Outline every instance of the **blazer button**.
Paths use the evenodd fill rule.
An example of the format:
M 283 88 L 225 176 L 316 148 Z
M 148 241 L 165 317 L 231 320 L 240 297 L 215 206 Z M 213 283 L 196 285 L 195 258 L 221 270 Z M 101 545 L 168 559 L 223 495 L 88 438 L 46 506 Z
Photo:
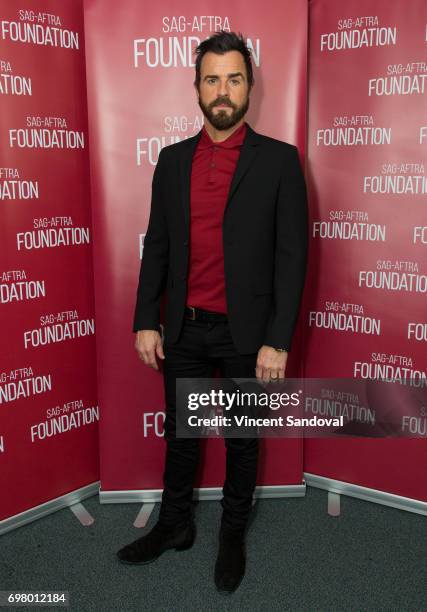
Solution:
M 183 244 L 184 246 L 188 246 L 189 242 L 188 241 L 184 241 Z

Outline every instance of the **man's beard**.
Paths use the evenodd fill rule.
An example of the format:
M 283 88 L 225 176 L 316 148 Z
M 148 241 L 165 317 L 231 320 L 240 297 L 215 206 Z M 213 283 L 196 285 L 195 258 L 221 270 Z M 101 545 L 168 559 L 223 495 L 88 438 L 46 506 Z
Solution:
M 226 130 L 237 124 L 244 116 L 248 110 L 249 106 L 249 95 L 242 106 L 238 106 L 231 102 L 228 97 L 219 97 L 208 105 L 203 104 L 199 95 L 199 105 L 204 115 L 216 130 Z M 213 111 L 214 107 L 221 104 L 225 104 L 234 110 L 230 113 L 222 109 L 215 113 Z

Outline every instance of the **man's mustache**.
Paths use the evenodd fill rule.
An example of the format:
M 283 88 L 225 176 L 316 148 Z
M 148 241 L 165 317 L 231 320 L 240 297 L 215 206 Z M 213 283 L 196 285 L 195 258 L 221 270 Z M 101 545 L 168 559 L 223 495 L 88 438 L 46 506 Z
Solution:
M 224 105 L 228 106 L 234 109 L 236 108 L 235 104 L 234 104 L 227 98 L 219 98 L 210 104 L 210 108 L 214 108 L 215 106 Z

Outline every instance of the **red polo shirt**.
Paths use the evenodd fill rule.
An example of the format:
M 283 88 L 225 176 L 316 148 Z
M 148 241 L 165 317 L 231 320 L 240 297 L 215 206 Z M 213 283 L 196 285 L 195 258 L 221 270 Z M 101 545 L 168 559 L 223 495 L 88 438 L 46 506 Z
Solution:
M 187 293 L 187 305 L 198 307 L 206 310 L 223 313 L 227 313 L 225 289 L 222 229 L 223 216 L 231 183 L 246 133 L 245 123 L 225 140 L 221 142 L 213 142 L 204 127 L 193 157 L 191 177 L 190 212 L 190 238 L 189 271 Z

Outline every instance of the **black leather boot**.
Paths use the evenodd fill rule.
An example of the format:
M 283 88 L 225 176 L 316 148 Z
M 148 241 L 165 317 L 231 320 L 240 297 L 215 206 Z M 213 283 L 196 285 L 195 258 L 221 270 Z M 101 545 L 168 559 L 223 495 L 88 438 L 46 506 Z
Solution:
M 141 565 L 150 563 L 157 559 L 166 550 L 175 548 L 178 552 L 191 548 L 195 539 L 196 530 L 193 520 L 189 523 L 178 526 L 167 526 L 157 523 L 149 533 L 123 548 L 117 552 L 117 556 L 120 562 L 127 564 Z
M 219 539 L 219 551 L 215 567 L 215 584 L 218 591 L 222 594 L 231 594 L 238 588 L 245 574 L 246 554 L 244 536 L 243 532 L 237 533 L 221 528 Z

